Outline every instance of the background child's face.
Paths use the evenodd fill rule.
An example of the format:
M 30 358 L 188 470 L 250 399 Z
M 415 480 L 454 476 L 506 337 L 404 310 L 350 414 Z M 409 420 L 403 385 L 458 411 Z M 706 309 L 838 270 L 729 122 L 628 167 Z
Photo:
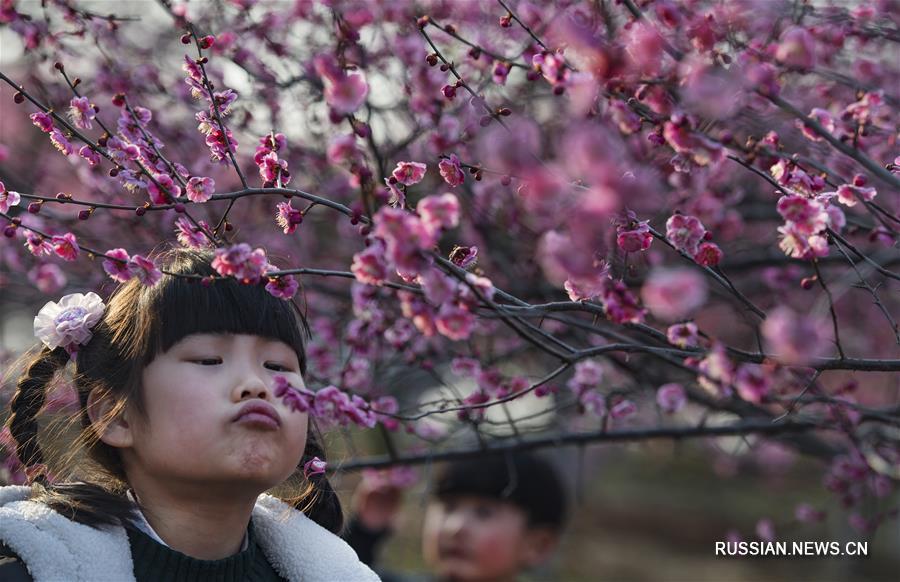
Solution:
M 512 580 L 521 571 L 542 561 L 551 548 L 547 544 L 546 533 L 529 528 L 525 513 L 515 505 L 486 497 L 460 495 L 432 501 L 427 509 L 423 531 L 423 555 L 432 570 L 441 579 L 465 582 Z
M 304 386 L 295 351 L 284 343 L 252 335 L 212 334 L 193 334 L 183 339 L 166 352 L 158 355 L 143 371 L 142 380 L 149 425 L 130 423 L 135 432 L 131 446 L 123 450 L 127 471 L 137 470 L 148 478 L 174 484 L 216 487 L 235 493 L 241 488 L 259 493 L 283 481 L 295 470 L 305 447 L 308 417 L 306 413 L 292 412 L 273 394 L 274 376 L 283 375 L 295 386 Z M 232 421 L 238 410 L 249 401 L 264 400 L 273 406 L 280 416 L 281 424 L 277 429 Z

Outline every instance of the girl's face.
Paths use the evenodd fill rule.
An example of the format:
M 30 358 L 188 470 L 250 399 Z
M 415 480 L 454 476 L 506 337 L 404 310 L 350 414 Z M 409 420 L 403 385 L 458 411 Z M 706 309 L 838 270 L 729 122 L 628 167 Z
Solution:
M 304 386 L 297 355 L 287 344 L 259 336 L 203 333 L 187 336 L 166 352 L 158 355 L 143 371 L 142 380 L 148 420 L 131 424 L 133 433 L 131 446 L 123 452 L 128 472 L 136 468 L 145 478 L 162 479 L 170 485 L 199 486 L 234 492 L 238 489 L 264 491 L 282 482 L 296 469 L 305 447 L 308 418 L 306 413 L 292 412 L 274 393 L 274 376 L 283 375 L 296 387 Z M 263 402 L 273 406 L 281 423 L 275 426 L 264 420 L 234 420 L 244 405 Z
M 423 530 L 423 556 L 440 579 L 456 582 L 481 582 L 514 580 L 522 570 L 539 562 L 544 555 L 540 541 L 528 526 L 525 513 L 514 505 L 489 498 L 470 495 L 459 495 L 434 500 L 428 505 Z

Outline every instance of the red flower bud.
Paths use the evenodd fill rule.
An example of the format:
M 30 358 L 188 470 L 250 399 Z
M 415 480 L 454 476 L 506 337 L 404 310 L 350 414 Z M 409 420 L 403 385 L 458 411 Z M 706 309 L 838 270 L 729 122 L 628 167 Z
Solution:
M 144 216 L 147 210 L 143 207 L 137 207 L 135 211 L 136 216 Z
M 122 93 L 117 93 L 112 99 L 112 104 L 117 107 L 123 107 L 125 104 L 125 95 Z
M 29 213 L 36 214 L 40 212 L 42 205 L 43 201 L 38 201 L 31 202 L 26 209 Z
M 430 17 L 426 15 L 421 17 L 417 19 L 417 25 L 420 29 L 424 29 L 430 22 Z
M 14 237 L 16 232 L 16 228 L 17 228 L 15 224 L 8 224 L 4 229 L 3 233 L 5 237 L 9 238 L 13 238 Z
M 803 278 L 801 281 L 801 289 L 808 290 L 812 288 L 816 279 L 816 275 L 811 277 Z
M 17 92 L 14 96 L 14 101 L 16 104 L 20 104 L 24 102 L 25 98 L 22 92 Z
M 208 49 L 212 47 L 215 41 L 215 37 L 211 35 L 207 35 L 198 41 L 200 48 L 204 49 Z
M 503 175 L 501 179 L 501 184 L 505 186 L 508 186 L 511 182 L 511 177 L 508 175 Z
M 181 36 L 181 40 L 182 44 L 186 44 L 184 45 L 190 44 L 191 40 L 191 36 L 189 33 L 185 33 L 185 34 Z
M 83 210 L 79 211 L 78 215 L 78 219 L 81 220 L 88 220 L 90 217 L 92 213 L 92 209 L 86 209 L 88 210 Z
M 438 62 L 438 58 L 437 54 L 433 53 L 429 54 L 426 58 L 427 63 L 431 66 L 435 66 Z
M 55 62 L 54 64 L 54 68 L 59 71 L 62 72 L 64 71 L 64 67 L 62 63 L 60 62 Z
M 185 207 L 183 203 L 176 203 L 173 207 L 176 213 L 184 213 L 185 211 Z

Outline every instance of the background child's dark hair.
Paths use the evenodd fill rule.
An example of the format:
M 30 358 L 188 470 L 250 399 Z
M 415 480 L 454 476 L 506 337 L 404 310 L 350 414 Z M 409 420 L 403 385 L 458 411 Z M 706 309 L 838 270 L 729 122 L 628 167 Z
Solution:
M 227 333 L 256 335 L 281 341 L 295 349 L 303 375 L 306 371 L 304 337 L 310 333 L 304 316 L 294 303 L 270 295 L 261 284 L 245 285 L 232 278 L 220 279 L 208 286 L 195 279 L 166 275 L 154 286 L 148 287 L 133 279 L 119 286 L 110 298 L 103 318 L 93 329 L 93 338 L 77 353 L 74 382 L 79 401 L 80 435 L 73 450 L 85 452 L 91 468 L 80 467 L 80 482 L 51 484 L 41 475 L 34 481 L 32 500 L 43 502 L 66 517 L 90 526 L 134 524 L 134 507 L 124 494 L 128 487 L 118 450 L 98 440 L 103 425 L 129 406 L 146 420 L 146 411 L 141 383 L 143 368 L 183 338 L 194 333 Z M 12 414 L 7 421 L 20 461 L 29 468 L 46 462 L 37 438 L 38 428 L 37 415 L 44 404 L 48 386 L 70 358 L 62 347 L 52 351 L 45 347 L 26 365 L 10 404 Z M 279 497 L 328 529 L 337 533 L 344 525 L 340 501 L 324 474 L 305 479 L 301 471 L 304 463 L 314 457 L 325 458 L 314 424 L 310 422 L 304 454 L 295 472 L 284 485 L 289 491 Z M 211 266 L 212 252 L 178 248 L 166 251 L 156 261 L 166 272 L 204 277 L 216 274 Z M 91 390 L 114 399 L 118 403 L 97 426 L 91 424 L 86 407 Z
M 435 484 L 435 495 L 441 499 L 453 496 L 470 495 L 495 499 L 512 503 L 524 511 L 530 526 L 548 526 L 557 530 L 561 529 L 565 521 L 567 509 L 567 495 L 558 474 L 552 465 L 532 453 L 520 451 L 500 454 L 492 453 L 477 457 L 449 462 L 438 471 Z

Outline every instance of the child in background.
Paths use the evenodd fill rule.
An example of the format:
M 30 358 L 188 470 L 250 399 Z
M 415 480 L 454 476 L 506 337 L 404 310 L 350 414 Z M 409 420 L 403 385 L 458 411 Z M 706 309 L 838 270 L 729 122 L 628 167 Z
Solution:
M 438 471 L 426 512 L 422 535 L 423 557 L 435 580 L 451 582 L 513 582 L 523 572 L 544 562 L 551 556 L 558 542 L 566 512 L 566 498 L 564 488 L 552 466 L 531 453 L 519 452 L 502 455 L 497 454 L 449 462 Z M 354 494 L 352 520 L 344 537 L 364 562 L 373 565 L 375 551 L 394 526 L 401 503 L 401 489 L 384 480 L 364 479 Z M 415 579 L 388 572 L 379 572 L 385 582 Z
M 18 455 L 34 485 L 0 487 L 0 579 L 48 581 L 220 580 L 367 581 L 379 579 L 336 534 L 343 522 L 339 501 L 323 473 L 304 477 L 304 465 L 324 457 L 306 413 L 293 410 L 275 393 L 276 375 L 302 388 L 305 363 L 302 316 L 294 303 L 271 296 L 261 284 L 247 285 L 228 277 L 203 286 L 198 279 L 215 275 L 210 254 L 181 249 L 168 252 L 160 261 L 166 274 L 152 287 L 131 279 L 119 287 L 106 307 L 95 293 L 67 295 L 58 304 L 48 303 L 36 319 L 35 330 L 46 346 L 26 367 L 10 405 L 8 424 Z M 73 353 L 82 434 L 74 447 L 84 445 L 91 463 L 73 482 L 50 483 L 37 437 L 37 415 L 45 402 L 47 386 L 69 362 Z M 263 493 L 282 485 L 279 497 Z

